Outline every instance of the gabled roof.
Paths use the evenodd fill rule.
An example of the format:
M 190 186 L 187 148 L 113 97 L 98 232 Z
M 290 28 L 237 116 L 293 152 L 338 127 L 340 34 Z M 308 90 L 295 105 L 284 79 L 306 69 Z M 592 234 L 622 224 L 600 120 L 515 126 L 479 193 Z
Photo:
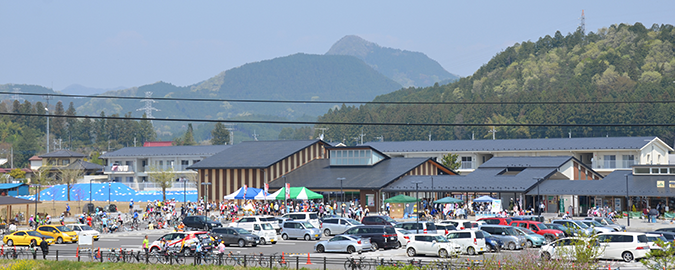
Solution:
M 203 160 L 187 168 L 190 169 L 218 169 L 241 168 L 267 168 L 289 156 L 290 156 L 316 143 L 321 143 L 328 147 L 328 144 L 320 140 L 312 140 L 286 141 L 280 140 L 278 141 L 246 141 L 232 146 L 225 150 Z
M 392 158 L 383 160 L 372 166 L 330 166 L 330 160 L 326 159 L 316 159 L 288 173 L 285 178 L 278 178 L 269 184 L 270 188 L 281 188 L 285 181 L 296 187 L 306 187 L 310 189 L 339 189 L 341 184 L 338 178 L 342 178 L 342 189 L 378 189 L 383 187 L 399 178 L 415 168 L 427 162 L 436 162 L 432 159 L 426 158 Z
M 605 196 L 611 196 L 626 197 L 626 176 L 628 179 L 628 192 L 630 196 L 670 197 L 675 196 L 675 188 L 670 188 L 671 180 L 675 186 L 675 175 L 633 175 L 631 170 L 615 170 L 604 178 L 600 180 L 548 180 L 541 183 L 539 190 L 539 194 L 544 195 L 582 195 Z M 527 195 L 537 195 L 537 189 L 528 192 Z M 660 188 L 656 186 L 658 181 L 663 181 L 664 186 Z
M 39 156 L 41 158 L 83 158 L 87 156 L 84 154 L 68 150 L 60 150 L 52 152 Z
M 74 170 L 74 169 L 87 170 L 93 170 L 97 171 L 99 170 L 103 170 L 104 166 L 97 164 L 89 162 L 79 160 L 77 161 L 72 163 L 68 165 L 65 169 Z
M 43 159 L 41 158 L 36 155 L 32 156 L 30 159 L 29 157 L 29 161 L 38 161 Z
M 410 141 L 388 142 L 369 142 L 364 144 L 370 145 L 379 150 L 386 153 L 397 152 L 475 152 L 482 151 L 487 152 L 510 151 L 534 151 L 594 150 L 625 149 L 630 149 L 639 150 L 658 137 L 588 137 L 586 138 L 560 138 L 538 139 L 520 139 L 498 140 L 459 140 L 437 141 Z
M 100 156 L 100 158 L 108 159 L 113 158 L 136 157 L 170 156 L 211 156 L 232 147 L 231 145 L 201 145 L 199 146 L 177 146 L 155 147 L 126 147 L 113 152 L 106 153 Z

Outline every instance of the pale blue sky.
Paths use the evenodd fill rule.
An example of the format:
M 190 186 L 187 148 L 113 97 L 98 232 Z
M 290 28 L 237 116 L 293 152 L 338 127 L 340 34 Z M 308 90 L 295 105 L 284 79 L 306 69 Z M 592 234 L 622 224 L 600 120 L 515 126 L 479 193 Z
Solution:
M 564 35 L 578 28 L 581 9 L 585 10 L 587 32 L 619 23 L 641 22 L 648 28 L 653 24 L 675 24 L 675 1 L 164 1 L 16 1 L 0 0 L 0 83 L 36 84 L 60 90 L 75 83 L 98 88 L 131 87 L 163 81 L 182 86 L 197 83 L 228 69 L 248 63 L 299 53 L 324 54 L 330 46 L 345 35 L 357 35 L 382 46 L 421 52 L 440 63 L 449 72 L 463 76 L 469 76 L 496 54 L 514 43 L 529 40 L 535 41 L 540 37 L 560 30 Z

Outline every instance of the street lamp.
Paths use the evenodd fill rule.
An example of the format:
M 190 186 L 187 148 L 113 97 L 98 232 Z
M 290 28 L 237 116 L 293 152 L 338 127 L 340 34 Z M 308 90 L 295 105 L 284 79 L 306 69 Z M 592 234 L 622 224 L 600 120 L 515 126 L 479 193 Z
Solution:
M 108 203 L 110 206 L 111 202 L 111 181 L 109 181 L 109 196 Z
M 89 194 L 90 204 L 87 206 L 88 214 L 92 213 L 91 212 L 90 208 L 92 204 L 92 180 L 94 179 L 90 179 L 90 189 Z
M 186 186 L 188 179 L 183 177 L 184 178 L 181 178 L 182 183 L 183 181 L 184 191 L 184 206 L 186 203 Z
M 419 204 L 419 184 L 423 182 L 421 181 L 412 181 L 412 183 L 414 183 L 416 187 L 416 206 L 417 210 L 416 217 L 416 232 L 419 233 L 419 209 L 420 211 Z
M 344 198 L 343 185 L 343 181 L 347 178 L 337 178 L 337 180 L 339 180 L 341 184 L 341 194 L 342 196 L 341 201 L 339 206 L 342 208 L 342 202 L 344 202 Z M 344 209 L 341 209 L 341 216 L 344 217 Z
M 48 107 L 45 108 L 46 114 L 46 152 L 49 153 L 50 149 L 50 142 L 49 144 L 50 136 L 49 119 L 49 114 Z
M 538 209 L 539 215 L 540 218 L 543 210 L 540 206 L 540 183 L 543 178 L 535 178 L 537 181 L 537 199 L 535 202 L 535 209 Z
M 626 186 L 626 212 L 628 213 L 627 220 L 627 226 L 630 226 L 630 210 L 629 206 L 630 202 L 629 192 L 628 181 L 628 174 L 625 174 Z
M 37 229 L 37 214 L 38 200 L 39 190 L 40 184 L 36 184 L 35 186 L 36 186 L 35 203 L 35 216 L 34 214 L 35 229 Z

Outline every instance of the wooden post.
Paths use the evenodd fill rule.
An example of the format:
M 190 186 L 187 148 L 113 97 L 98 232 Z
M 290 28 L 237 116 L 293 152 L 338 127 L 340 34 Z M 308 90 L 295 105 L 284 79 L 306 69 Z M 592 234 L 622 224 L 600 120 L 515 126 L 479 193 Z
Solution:
M 29 212 L 30 214 L 29 208 L 30 204 L 26 204 L 26 214 L 24 215 L 26 224 L 28 224 L 29 218 Z

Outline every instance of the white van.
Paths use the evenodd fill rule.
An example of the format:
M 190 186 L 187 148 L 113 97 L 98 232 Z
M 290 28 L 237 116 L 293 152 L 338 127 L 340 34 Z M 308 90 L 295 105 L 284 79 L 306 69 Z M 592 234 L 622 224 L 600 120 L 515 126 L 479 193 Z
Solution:
M 643 233 L 631 232 L 616 232 L 614 233 L 603 233 L 597 235 L 597 239 L 603 250 L 603 252 L 600 256 L 601 259 L 621 259 L 627 262 L 630 262 L 636 259 L 644 258 L 650 250 L 647 236 Z
M 251 231 L 250 229 L 251 233 L 260 237 L 260 244 L 263 245 L 268 243 L 275 244 L 278 242 L 276 231 L 270 223 L 253 223 L 253 228 Z
M 282 218 L 286 218 L 291 219 L 294 221 L 305 221 L 309 222 L 316 228 L 320 228 L 321 226 L 318 215 L 316 212 L 296 212 L 292 213 L 289 213 L 282 216 Z
M 461 248 L 461 253 L 470 255 L 483 254 L 487 249 L 484 236 L 481 230 L 463 230 L 461 231 L 453 231 L 449 232 L 446 236 L 449 241 L 453 243 L 458 244 Z
M 276 233 L 280 233 L 281 227 L 273 216 L 245 216 L 235 222 L 230 223 L 227 227 L 236 227 L 245 229 L 249 231 L 253 231 L 253 224 L 268 223 L 276 230 Z

